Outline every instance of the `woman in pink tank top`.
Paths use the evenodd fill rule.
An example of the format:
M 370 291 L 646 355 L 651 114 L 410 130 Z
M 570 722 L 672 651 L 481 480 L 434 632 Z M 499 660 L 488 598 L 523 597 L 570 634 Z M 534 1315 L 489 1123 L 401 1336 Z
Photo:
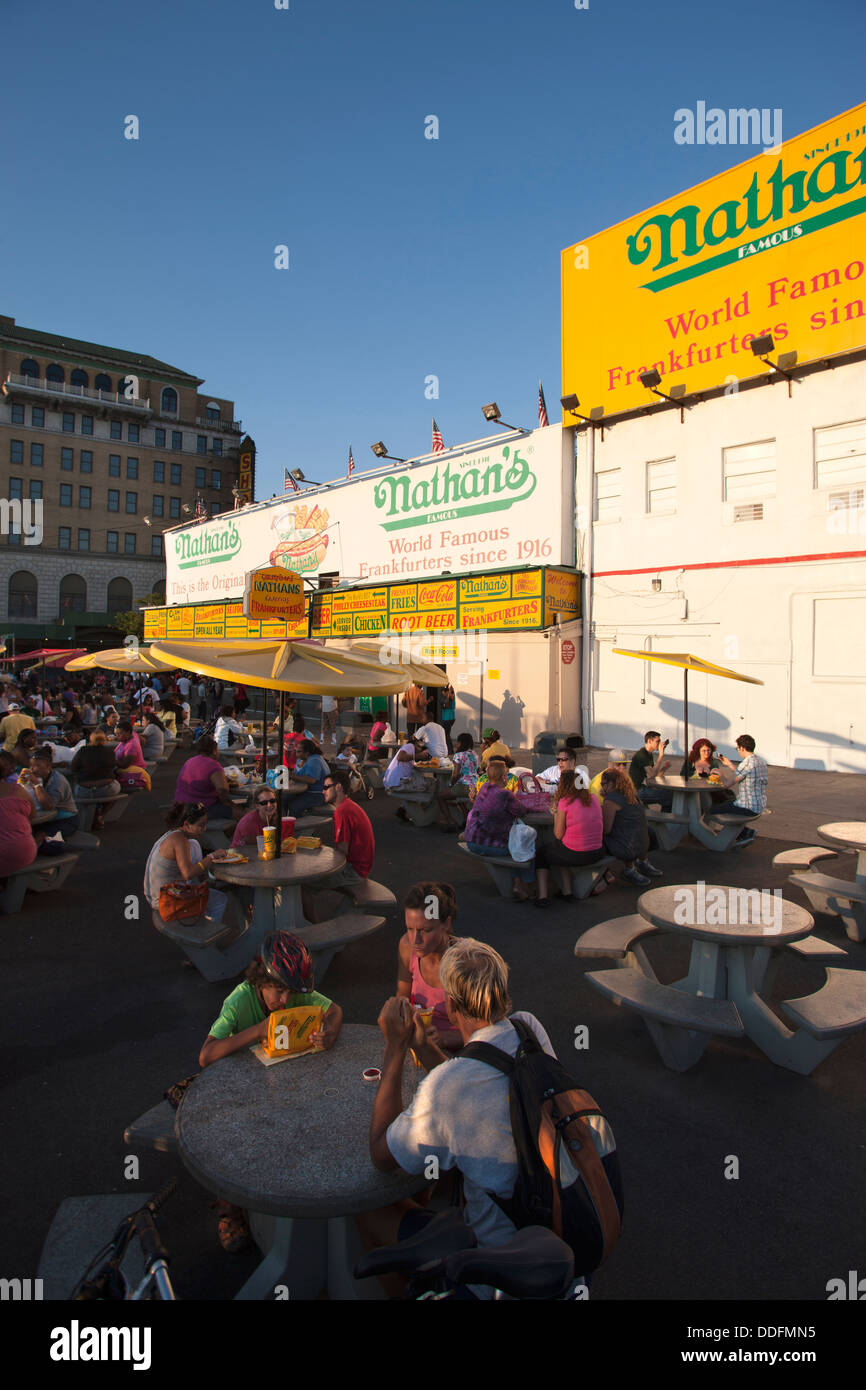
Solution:
M 456 1051 L 463 1045 L 460 1035 L 450 1024 L 445 1006 L 445 994 L 439 982 L 439 964 L 442 956 L 454 940 L 453 923 L 457 910 L 456 896 L 451 885 L 432 882 L 420 882 L 410 889 L 404 902 L 406 933 L 399 945 L 397 996 L 409 999 L 411 1003 L 433 1009 L 432 1026 L 437 1036 L 433 1039 L 444 1051 Z

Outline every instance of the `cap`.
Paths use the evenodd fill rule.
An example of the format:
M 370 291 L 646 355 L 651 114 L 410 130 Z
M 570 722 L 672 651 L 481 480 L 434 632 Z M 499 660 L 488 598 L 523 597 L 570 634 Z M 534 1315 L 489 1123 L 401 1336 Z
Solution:
M 629 757 L 623 749 L 619 748 L 614 748 L 609 751 L 608 759 L 609 763 L 616 764 L 627 764 L 629 761 Z
M 20 710 L 20 705 L 17 703 L 10 703 L 9 708 L 9 712 Z

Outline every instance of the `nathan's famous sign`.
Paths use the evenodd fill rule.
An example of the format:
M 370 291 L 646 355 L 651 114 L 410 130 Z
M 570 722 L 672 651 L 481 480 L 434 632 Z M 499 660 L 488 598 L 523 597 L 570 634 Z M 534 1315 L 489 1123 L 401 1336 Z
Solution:
M 563 394 L 578 394 L 583 412 L 600 405 L 608 414 L 634 408 L 651 400 L 638 375 L 655 367 L 662 377 L 662 391 L 684 382 L 688 393 L 727 385 L 733 392 L 739 380 L 768 373 L 748 347 L 752 338 L 771 333 L 776 353 L 795 350 L 801 364 L 864 346 L 866 337 L 866 103 L 562 252 Z
M 463 450 L 400 466 L 309 490 L 298 497 L 283 498 L 166 532 L 167 596 L 169 604 L 237 598 L 244 594 L 246 573 L 270 565 L 308 578 L 325 572 L 364 581 L 433 580 L 444 570 L 452 574 L 530 564 L 570 566 L 574 563 L 574 505 L 571 433 L 553 425 L 516 437 L 481 441 Z

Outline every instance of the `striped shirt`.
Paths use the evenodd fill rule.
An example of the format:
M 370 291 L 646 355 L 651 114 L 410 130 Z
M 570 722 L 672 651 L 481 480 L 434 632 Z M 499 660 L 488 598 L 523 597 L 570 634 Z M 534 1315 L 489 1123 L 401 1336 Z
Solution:
M 737 770 L 737 794 L 733 804 L 756 812 L 762 812 L 766 809 L 767 801 L 768 766 L 765 760 L 757 754 L 753 753 L 746 756 L 739 764 Z

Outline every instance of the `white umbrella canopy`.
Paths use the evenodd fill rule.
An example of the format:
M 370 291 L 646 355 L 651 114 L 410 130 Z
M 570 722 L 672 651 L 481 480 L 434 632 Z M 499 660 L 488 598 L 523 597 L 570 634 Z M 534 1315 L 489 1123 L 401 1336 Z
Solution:
M 152 656 L 150 647 L 140 646 L 105 650 L 87 654 L 68 663 L 66 669 L 70 671 L 82 671 L 100 668 L 133 673 L 154 673 L 173 670 L 174 666 Z
M 406 656 L 400 655 L 399 665 L 408 677 L 407 683 L 414 681 L 421 685 L 433 687 L 445 687 L 449 682 L 448 675 L 432 663 Z M 389 647 L 394 647 L 394 638 L 385 638 L 379 641 L 374 640 L 352 641 L 348 649 L 353 653 L 372 655 L 378 662 L 394 667 L 390 661 Z
M 309 640 L 301 639 L 284 641 L 251 640 L 218 642 L 192 642 L 156 641 L 150 650 L 160 660 L 172 666 L 206 674 L 213 677 L 263 688 L 299 694 L 346 696 L 355 695 L 389 695 L 401 693 L 415 678 L 429 685 L 447 684 L 447 679 L 437 667 L 419 662 L 387 664 L 380 661 L 378 643 L 371 652 L 342 648 Z

